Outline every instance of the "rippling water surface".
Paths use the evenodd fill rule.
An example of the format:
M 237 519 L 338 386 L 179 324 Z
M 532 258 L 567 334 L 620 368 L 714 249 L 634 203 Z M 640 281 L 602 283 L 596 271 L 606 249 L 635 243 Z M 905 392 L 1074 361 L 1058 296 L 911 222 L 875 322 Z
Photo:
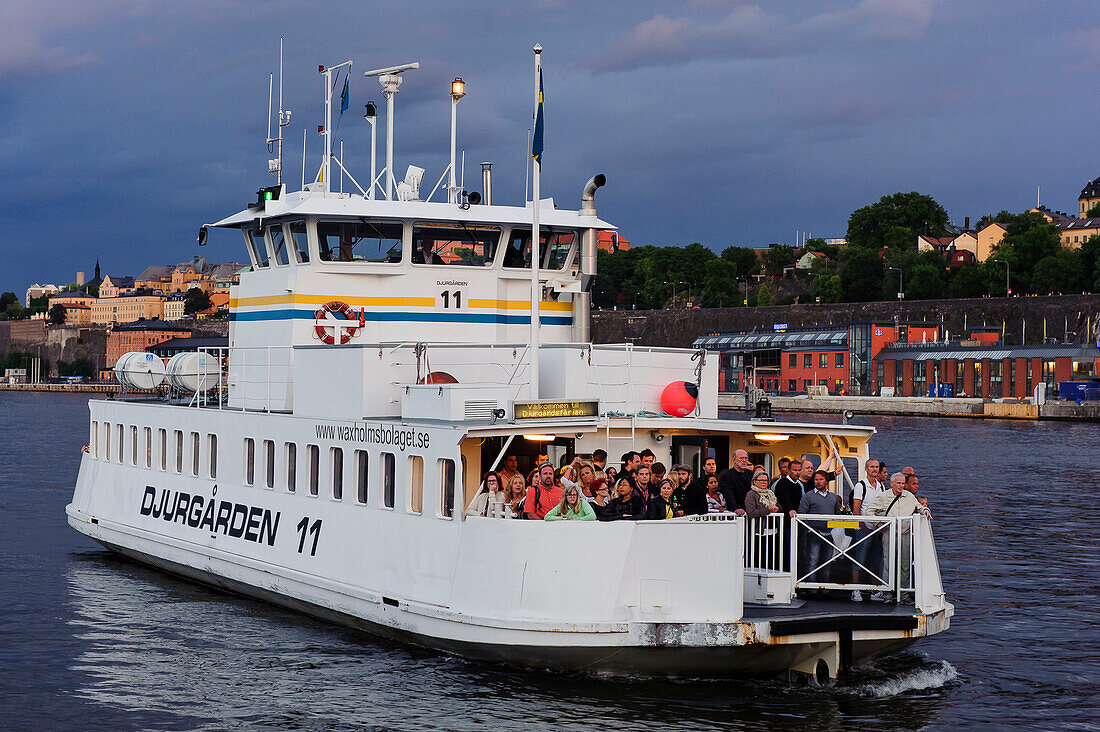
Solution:
M 1100 729 L 1100 553 L 1097 540 L 1096 459 L 1100 425 L 885 418 L 868 420 L 881 431 L 873 443 L 892 468 L 913 465 L 922 476 L 921 491 L 930 497 L 944 585 L 957 610 L 952 629 L 856 673 L 834 689 L 815 690 L 769 681 L 616 679 L 524 671 L 468 661 L 383 641 L 263 604 L 207 589 L 115 557 L 67 527 L 64 514 L 87 433 L 86 398 L 76 395 L 0 393 L 0 726 L 17 729 L 211 729 L 265 727 L 300 729 L 382 728 L 421 729 L 601 728 L 618 730 L 775 729 L 893 729 L 987 727 Z

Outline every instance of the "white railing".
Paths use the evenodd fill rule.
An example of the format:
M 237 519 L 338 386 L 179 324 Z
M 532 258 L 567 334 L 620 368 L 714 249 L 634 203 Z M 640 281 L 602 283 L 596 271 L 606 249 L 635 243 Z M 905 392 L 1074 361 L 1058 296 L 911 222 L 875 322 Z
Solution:
M 799 515 L 793 519 L 775 514 L 746 521 L 744 567 L 747 574 L 758 575 L 765 574 L 785 578 L 792 595 L 796 590 L 882 591 L 903 604 L 913 604 L 925 611 L 943 609 L 945 601 L 929 519 L 921 516 L 890 518 L 874 516 Z
M 220 377 L 200 375 L 200 387 L 204 387 L 208 378 L 212 382 L 209 387 L 201 388 L 194 395 L 190 403 L 195 406 L 239 409 L 251 411 L 285 412 L 291 411 L 293 379 L 292 350 L 290 346 L 203 347 L 198 350 L 217 360 L 220 366 Z

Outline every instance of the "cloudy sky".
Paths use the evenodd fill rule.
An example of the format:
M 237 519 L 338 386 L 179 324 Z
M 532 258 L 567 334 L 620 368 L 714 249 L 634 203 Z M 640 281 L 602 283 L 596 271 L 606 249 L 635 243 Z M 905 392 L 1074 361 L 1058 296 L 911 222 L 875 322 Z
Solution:
M 449 116 L 448 82 L 457 75 L 466 79 L 468 95 L 460 105 L 459 144 L 466 152 L 466 174 L 477 183 L 478 161 L 494 161 L 496 203 L 521 203 L 532 102 L 531 45 L 544 45 L 547 122 L 543 192 L 574 208 L 585 179 L 601 171 L 609 180 L 596 199 L 600 214 L 635 243 L 682 244 L 699 241 L 713 248 L 794 241 L 795 231 L 842 237 L 851 210 L 897 190 L 932 194 L 956 219 L 1033 206 L 1039 185 L 1045 205 L 1073 211 L 1081 185 L 1100 174 L 1100 141 L 1096 132 L 1100 79 L 1100 23 L 1090 2 L 883 0 L 787 0 L 601 3 L 560 0 L 459 3 L 271 0 L 251 2 L 120 0 L 8 0 L 0 6 L 0 290 L 22 291 L 34 281 L 65 283 L 100 259 L 105 273 L 136 274 L 149 263 L 177 262 L 201 252 L 218 261 L 245 258 L 238 237 L 222 232 L 202 251 L 193 242 L 198 225 L 237 211 L 268 183 L 266 137 L 267 74 L 277 67 L 278 37 L 285 36 L 285 101 L 293 113 L 284 165 L 293 188 L 300 180 L 302 130 L 307 128 L 310 167 L 318 164 L 323 87 L 315 68 L 353 59 L 352 107 L 340 126 L 348 167 L 361 179 L 369 177 L 369 127 L 360 115 L 367 99 L 381 101 L 379 84 L 360 75 L 369 68 L 419 60 L 398 95 L 396 169 L 418 163 L 433 185 L 446 163 Z

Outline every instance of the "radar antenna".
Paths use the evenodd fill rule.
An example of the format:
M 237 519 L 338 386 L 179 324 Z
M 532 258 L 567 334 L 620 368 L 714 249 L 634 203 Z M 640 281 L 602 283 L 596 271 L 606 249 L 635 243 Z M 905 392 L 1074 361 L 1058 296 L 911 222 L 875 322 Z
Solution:
M 276 125 L 277 137 L 271 137 L 271 131 L 273 75 L 269 74 L 269 93 L 268 116 L 267 147 L 269 154 L 277 149 L 276 158 L 269 160 L 268 165 L 269 173 L 276 175 L 278 185 L 282 183 L 283 139 L 282 129 L 290 124 L 291 111 L 283 109 L 283 40 L 281 36 L 279 52 L 279 69 L 280 81 L 278 97 L 278 117 Z
M 363 74 L 367 77 L 378 77 L 383 87 L 383 94 L 387 100 L 386 141 L 386 167 L 385 171 L 386 181 L 385 189 L 387 200 L 391 200 L 395 183 L 393 172 L 393 132 L 394 96 L 397 92 L 402 80 L 401 73 L 405 71 L 419 68 L 419 61 L 406 64 L 382 68 L 368 71 Z

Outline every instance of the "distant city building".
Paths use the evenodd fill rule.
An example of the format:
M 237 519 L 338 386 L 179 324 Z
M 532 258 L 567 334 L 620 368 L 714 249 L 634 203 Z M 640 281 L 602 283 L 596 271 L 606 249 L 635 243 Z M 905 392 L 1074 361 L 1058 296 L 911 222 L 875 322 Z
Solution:
M 1085 185 L 1079 196 L 1079 218 L 1087 218 L 1088 211 L 1094 206 L 1100 202 L 1100 178 L 1096 178 Z
M 220 348 L 228 348 L 228 336 L 220 337 L 174 337 L 151 346 L 145 350 L 166 359 L 179 353 L 197 351 L 201 348 L 207 349 Z
M 123 294 L 135 291 L 135 282 L 133 277 L 116 275 L 109 275 L 104 277 L 99 288 L 99 298 L 113 298 Z
M 808 270 L 813 268 L 815 262 L 820 261 L 826 262 L 830 261 L 828 256 L 820 252 L 812 251 L 807 251 L 800 256 L 795 265 L 796 269 L 803 270 Z
M 1054 211 L 1044 206 L 1039 206 L 1029 210 L 1041 214 L 1049 222 L 1053 223 L 1059 230 L 1059 237 L 1063 247 L 1076 250 L 1093 235 L 1100 234 L 1100 218 L 1079 218 L 1060 211 Z
M 185 305 L 186 293 L 179 293 L 171 293 L 164 296 L 163 306 L 162 319 L 166 321 L 175 321 L 185 318 Z
M 107 330 L 106 365 L 110 369 L 123 354 L 133 351 L 145 351 L 151 346 L 190 333 L 189 329 L 183 326 L 158 319 L 152 319 L 118 324 Z
M 125 323 L 141 320 L 159 319 L 162 317 L 164 296 L 153 292 L 146 291 L 129 293 L 109 298 L 100 298 L 91 303 L 92 310 L 91 323 L 96 324 Z
M 623 237 L 616 231 L 601 230 L 597 232 L 597 248 L 609 252 L 626 251 L 630 249 L 631 245 L 630 241 Z
M 54 295 L 60 291 L 56 285 L 50 284 L 40 285 L 36 283 L 28 288 L 25 295 L 25 306 L 30 307 L 32 300 L 40 298 L 44 296 L 47 297 Z

